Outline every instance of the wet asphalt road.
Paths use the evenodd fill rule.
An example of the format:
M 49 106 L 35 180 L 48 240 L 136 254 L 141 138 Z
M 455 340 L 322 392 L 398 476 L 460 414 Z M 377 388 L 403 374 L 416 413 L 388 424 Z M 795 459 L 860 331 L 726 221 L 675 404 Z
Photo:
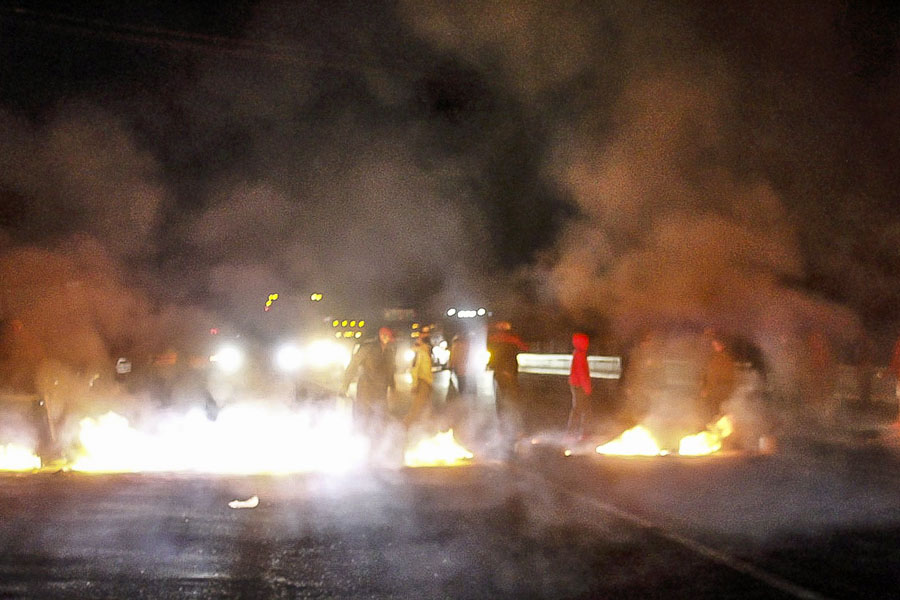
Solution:
M 822 442 L 781 440 L 777 452 L 768 455 L 730 454 L 704 458 L 611 458 L 589 452 L 566 458 L 558 446 L 524 444 L 508 461 L 470 445 L 480 462 L 467 467 L 420 469 L 364 468 L 350 473 L 255 477 L 150 474 L 94 475 L 70 473 L 0 474 L 0 598 L 612 598 L 896 598 L 900 589 L 900 432 L 882 429 L 877 435 L 853 436 Z M 565 422 L 568 391 L 563 378 L 529 381 L 533 411 L 526 416 L 531 430 Z M 259 496 L 256 508 L 231 509 L 229 501 Z M 489 418 L 493 410 L 486 395 L 480 408 Z
M 0 597 L 20 598 L 895 598 L 900 580 L 900 466 L 893 452 L 866 448 L 786 450 L 771 456 L 723 456 L 705 459 L 611 459 L 589 455 L 564 458 L 554 448 L 534 447 L 509 462 L 436 469 L 366 469 L 347 474 L 233 478 L 177 475 L 91 475 L 67 473 L 0 476 Z M 227 502 L 255 495 L 261 500 L 255 509 L 230 509 Z

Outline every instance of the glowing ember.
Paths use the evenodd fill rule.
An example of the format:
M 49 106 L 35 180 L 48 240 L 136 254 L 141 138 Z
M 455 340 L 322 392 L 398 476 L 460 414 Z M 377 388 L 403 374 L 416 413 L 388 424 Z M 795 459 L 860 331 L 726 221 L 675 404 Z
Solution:
M 649 430 L 641 425 L 638 425 L 624 432 L 617 438 L 596 448 L 596 452 L 600 454 L 610 454 L 632 456 L 655 456 L 665 454 Z
M 341 471 L 363 463 L 368 450 L 366 439 L 354 434 L 349 416 L 337 412 L 312 414 L 249 404 L 227 407 L 220 412 L 216 421 L 209 421 L 200 409 L 159 423 L 153 432 L 140 431 L 131 427 L 124 417 L 111 412 L 96 419 L 82 419 L 80 433 L 81 453 L 68 467 L 75 471 L 103 472 L 184 471 L 225 474 L 288 473 L 319 471 Z
M 41 461 L 39 457 L 33 454 L 31 450 L 15 444 L 7 444 L 6 446 L 0 445 L 0 471 L 27 471 L 41 468 Z
M 724 416 L 714 424 L 709 426 L 705 431 L 685 437 L 680 440 L 678 454 L 686 456 L 698 456 L 710 454 L 720 450 L 724 439 L 733 433 L 733 426 L 728 416 Z
M 453 436 L 453 430 L 449 429 L 430 438 L 423 439 L 414 447 L 405 451 L 405 465 L 411 467 L 438 466 L 453 466 L 463 464 L 473 458 L 473 454 L 457 443 Z

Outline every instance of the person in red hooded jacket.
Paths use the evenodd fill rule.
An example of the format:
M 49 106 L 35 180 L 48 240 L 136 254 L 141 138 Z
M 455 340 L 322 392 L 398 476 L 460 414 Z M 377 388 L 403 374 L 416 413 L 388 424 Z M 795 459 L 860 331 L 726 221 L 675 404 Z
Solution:
M 573 351 L 569 380 L 572 396 L 572 406 L 568 417 L 567 433 L 570 438 L 577 440 L 582 438 L 587 432 L 591 418 L 591 402 L 590 395 L 592 390 L 591 385 L 590 371 L 587 359 L 587 355 L 589 344 L 589 337 L 583 333 L 574 333 L 572 337 Z

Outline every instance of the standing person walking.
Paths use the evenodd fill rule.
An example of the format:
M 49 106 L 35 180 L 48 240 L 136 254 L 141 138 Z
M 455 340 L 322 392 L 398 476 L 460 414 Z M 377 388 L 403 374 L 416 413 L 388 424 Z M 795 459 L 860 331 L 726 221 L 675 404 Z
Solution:
M 505 320 L 493 324 L 487 340 L 487 348 L 490 355 L 487 367 L 493 371 L 496 411 L 501 425 L 512 437 L 518 437 L 524 434 L 524 426 L 522 412 L 519 403 L 518 374 L 518 365 L 517 354 L 528 349 L 527 345 L 515 334 L 511 330 L 511 324 Z
M 395 390 L 396 353 L 393 330 L 382 326 L 377 339 L 368 340 L 359 345 L 345 372 L 341 393 L 346 396 L 350 383 L 358 376 L 356 397 L 353 403 L 353 418 L 358 427 L 366 430 L 381 426 L 387 418 L 388 412 L 387 394 L 389 390 Z
M 896 423 L 900 426 L 900 338 L 898 338 L 893 349 L 890 365 L 890 371 L 894 376 L 896 380 L 895 389 L 895 397 L 898 403 L 898 414 Z
M 469 364 L 470 334 L 466 332 L 454 336 L 451 343 L 448 364 L 452 375 L 456 381 L 456 390 L 459 396 L 466 396 L 469 392 L 468 370 Z M 452 389 L 453 383 L 452 379 L 448 388 L 448 401 L 452 400 L 450 390 Z
M 589 337 L 583 333 L 574 333 L 572 337 L 573 352 L 569 378 L 569 382 L 572 396 L 572 403 L 567 426 L 567 438 L 576 442 L 582 440 L 589 431 L 592 413 L 590 396 L 592 390 L 589 365 L 587 358 L 589 343 Z
M 711 422 L 722 414 L 724 404 L 730 398 L 736 387 L 737 379 L 735 360 L 726 347 L 724 340 L 714 334 L 703 339 L 710 346 L 703 349 L 708 355 L 702 377 L 700 396 L 700 406 L 705 422 Z
M 432 369 L 432 349 L 429 337 L 421 334 L 416 340 L 414 348 L 415 355 L 411 369 L 413 392 L 411 404 L 404 421 L 408 429 L 428 412 L 431 405 L 434 375 Z

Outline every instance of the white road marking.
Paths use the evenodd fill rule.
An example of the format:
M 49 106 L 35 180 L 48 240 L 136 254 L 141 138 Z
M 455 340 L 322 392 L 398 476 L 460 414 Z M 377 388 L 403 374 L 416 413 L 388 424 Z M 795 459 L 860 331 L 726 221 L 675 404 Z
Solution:
M 533 473 L 517 468 L 525 476 L 539 480 L 546 485 L 593 508 L 635 525 L 680 545 L 708 559 L 751 577 L 773 588 L 804 600 L 830 600 L 829 597 L 808 589 L 758 567 L 748 562 L 662 527 L 645 518 L 616 506 L 570 490 L 557 483 Z

